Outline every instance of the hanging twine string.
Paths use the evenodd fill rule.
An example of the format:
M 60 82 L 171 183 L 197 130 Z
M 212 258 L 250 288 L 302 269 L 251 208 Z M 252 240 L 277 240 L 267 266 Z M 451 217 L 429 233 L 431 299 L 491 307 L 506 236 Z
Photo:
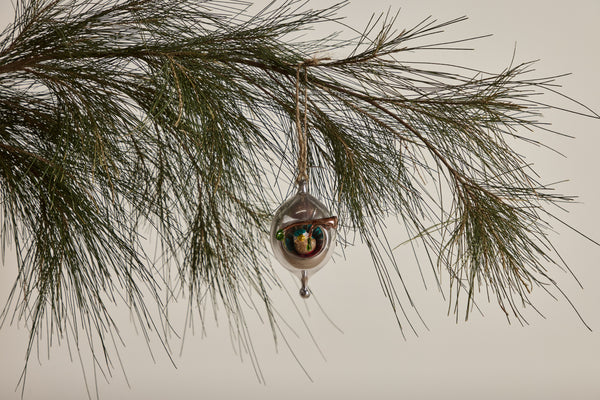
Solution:
M 307 127 L 308 112 L 307 105 L 307 71 L 305 62 L 297 64 L 296 71 L 296 90 L 295 95 L 296 117 L 296 127 L 298 139 L 298 175 L 296 181 L 298 185 L 308 182 L 308 147 L 307 138 L 308 134 Z M 304 99 L 304 114 L 303 125 L 301 122 L 300 97 L 300 70 L 304 68 L 304 77 L 305 81 L 303 95 Z
M 299 147 L 298 154 L 298 175 L 296 181 L 299 186 L 308 182 L 309 177 L 308 172 L 308 96 L 307 92 L 308 80 L 308 75 L 307 71 L 309 66 L 316 66 L 322 61 L 331 59 L 328 57 L 322 58 L 310 58 L 303 61 L 296 65 L 296 90 L 295 95 L 296 117 L 296 127 Z M 300 99 L 301 89 L 301 69 L 304 73 L 303 102 L 303 118 L 301 118 L 301 103 Z

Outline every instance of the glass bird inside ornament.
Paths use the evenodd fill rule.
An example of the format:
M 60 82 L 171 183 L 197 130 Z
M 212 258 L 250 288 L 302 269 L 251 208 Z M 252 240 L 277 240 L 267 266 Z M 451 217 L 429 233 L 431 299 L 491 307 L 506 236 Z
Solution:
M 270 230 L 271 243 L 275 257 L 283 266 L 301 279 L 302 284 L 300 295 L 306 299 L 311 295 L 307 285 L 308 278 L 324 266 L 331 257 L 335 247 L 337 222 L 337 217 L 333 216 L 321 202 L 307 192 L 306 184 L 301 184 L 297 194 L 282 204 L 275 214 Z

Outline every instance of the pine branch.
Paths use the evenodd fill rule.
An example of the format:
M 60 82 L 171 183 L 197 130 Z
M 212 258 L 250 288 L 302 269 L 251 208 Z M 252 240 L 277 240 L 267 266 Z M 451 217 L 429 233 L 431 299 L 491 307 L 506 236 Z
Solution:
M 396 288 L 395 279 L 403 279 L 384 231 L 384 219 L 396 215 L 425 246 L 438 275 L 448 272 L 458 317 L 460 294 L 466 293 L 466 315 L 471 311 L 480 285 L 494 294 L 502 310 L 523 320 L 519 304 L 529 304 L 528 295 L 535 286 L 556 285 L 546 267 L 560 262 L 548 238 L 548 206 L 572 200 L 536 180 L 532 168 L 506 143 L 510 138 L 539 143 L 541 111 L 553 107 L 539 102 L 538 94 L 556 91 L 555 78 L 532 78 L 532 63 L 512 65 L 497 74 L 456 66 L 414 61 L 422 49 L 461 49 L 468 40 L 435 42 L 437 36 L 464 17 L 442 23 L 428 18 L 412 28 L 397 32 L 394 16 L 375 17 L 356 39 L 345 41 L 331 37 L 309 42 L 289 42 L 290 35 L 336 20 L 340 5 L 324 10 L 305 10 L 297 0 L 284 1 L 253 16 L 245 15 L 245 3 L 228 1 L 146 0 L 112 1 L 24 0 L 17 3 L 15 22 L 3 31 L 0 41 L 0 189 L 3 246 L 13 246 L 18 256 L 16 284 L 2 315 L 28 321 L 31 331 L 28 359 L 45 320 L 50 322 L 48 336 L 73 337 L 78 346 L 82 330 L 91 346 L 101 345 L 105 367 L 113 365 L 106 338 L 117 332 L 108 310 L 109 304 L 125 303 L 146 333 L 156 329 L 149 309 L 157 305 L 163 325 L 169 325 L 162 293 L 182 294 L 201 313 L 206 304 L 221 305 L 248 352 L 253 353 L 244 318 L 245 302 L 258 295 L 276 340 L 280 324 L 270 298 L 271 287 L 280 285 L 272 274 L 269 254 L 263 247 L 271 214 L 277 205 L 273 187 L 292 183 L 295 165 L 294 98 L 296 67 L 303 63 L 307 71 L 309 146 L 312 191 L 336 211 L 342 227 L 341 243 L 351 242 L 356 233 L 370 250 L 377 275 L 402 328 L 419 317 L 406 287 Z M 336 60 L 313 58 L 331 48 L 348 48 L 348 57 Z M 598 118 L 591 110 L 572 100 L 571 112 Z M 163 250 L 158 256 L 145 251 L 151 238 L 157 238 Z

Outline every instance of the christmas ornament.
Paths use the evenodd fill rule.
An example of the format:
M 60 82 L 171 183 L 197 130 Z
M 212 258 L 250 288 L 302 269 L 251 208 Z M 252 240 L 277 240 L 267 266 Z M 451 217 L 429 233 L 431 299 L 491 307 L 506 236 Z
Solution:
M 298 136 L 298 173 L 297 182 L 299 190 L 296 195 L 284 202 L 276 212 L 272 222 L 270 233 L 271 243 L 275 257 L 284 267 L 299 277 L 301 281 L 300 295 L 304 298 L 308 298 L 310 294 L 307 284 L 309 277 L 323 267 L 331 257 L 335 247 L 337 217 L 331 215 L 327 208 L 307 191 L 308 173 L 307 119 L 307 73 L 306 66 L 315 64 L 316 60 L 309 60 L 298 65 L 296 77 L 296 125 Z M 304 68 L 304 125 L 300 120 L 300 68 Z
M 321 202 L 307 192 L 306 184 L 301 184 L 297 194 L 282 204 L 275 214 L 272 223 L 270 233 L 271 243 L 275 257 L 284 267 L 300 278 L 302 284 L 300 295 L 306 299 L 311 295 L 307 285 L 308 278 L 324 266 L 331 257 L 335 247 L 337 217 L 333 216 Z

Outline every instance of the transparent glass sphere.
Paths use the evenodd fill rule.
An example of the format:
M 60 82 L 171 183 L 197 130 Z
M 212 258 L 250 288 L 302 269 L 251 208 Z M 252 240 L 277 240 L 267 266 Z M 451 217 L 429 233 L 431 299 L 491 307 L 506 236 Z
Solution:
M 301 187 L 299 192 L 282 204 L 275 214 L 271 225 L 270 240 L 275 257 L 284 267 L 296 275 L 304 281 L 311 275 L 324 266 L 331 257 L 335 247 L 337 222 L 337 217 L 333 217 L 324 205 L 318 200 L 306 192 L 305 187 Z

